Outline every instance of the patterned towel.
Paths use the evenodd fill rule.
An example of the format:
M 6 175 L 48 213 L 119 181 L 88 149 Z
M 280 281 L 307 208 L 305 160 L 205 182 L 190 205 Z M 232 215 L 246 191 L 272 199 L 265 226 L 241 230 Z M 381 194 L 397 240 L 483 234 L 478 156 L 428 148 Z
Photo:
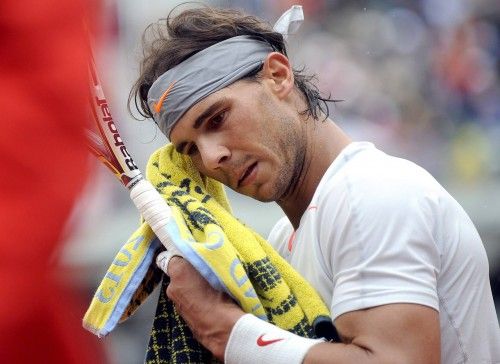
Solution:
M 167 145 L 154 153 L 148 162 L 147 177 L 172 208 L 174 218 L 168 226 L 170 236 L 183 255 L 208 281 L 212 286 L 228 293 L 244 310 L 287 330 L 306 337 L 322 336 L 331 339 L 335 335 L 328 310 L 312 287 L 256 233 L 232 216 L 222 184 L 198 174 L 189 158 L 176 153 L 172 145 Z M 161 246 L 147 225 L 143 224 L 133 235 L 118 254 L 100 286 L 84 319 L 84 326 L 99 335 L 105 335 L 115 327 L 117 322 L 126 319 L 143 301 L 158 283 L 161 276 L 154 264 L 154 258 Z M 162 289 L 146 360 L 152 363 L 210 362 L 211 356 L 192 339 L 192 335 L 166 298 Z

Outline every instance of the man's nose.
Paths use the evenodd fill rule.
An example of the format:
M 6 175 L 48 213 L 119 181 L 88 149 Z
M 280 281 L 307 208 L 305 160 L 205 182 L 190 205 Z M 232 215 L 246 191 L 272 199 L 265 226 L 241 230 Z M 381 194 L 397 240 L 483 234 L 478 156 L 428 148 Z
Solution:
M 198 142 L 198 148 L 204 165 L 207 170 L 214 170 L 220 167 L 223 163 L 229 159 L 230 155 L 230 151 L 224 144 L 219 141 L 211 140 L 202 140 Z

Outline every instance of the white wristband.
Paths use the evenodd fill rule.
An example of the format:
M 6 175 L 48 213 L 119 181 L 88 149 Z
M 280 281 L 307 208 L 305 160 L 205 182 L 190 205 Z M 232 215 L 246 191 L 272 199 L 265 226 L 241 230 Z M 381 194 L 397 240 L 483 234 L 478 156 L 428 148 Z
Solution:
M 245 314 L 236 323 L 231 332 L 225 351 L 225 363 L 230 364 L 248 364 L 261 363 L 284 364 L 301 364 L 308 350 L 313 346 L 324 341 L 320 339 L 309 339 L 298 336 L 262 320 L 251 314 Z

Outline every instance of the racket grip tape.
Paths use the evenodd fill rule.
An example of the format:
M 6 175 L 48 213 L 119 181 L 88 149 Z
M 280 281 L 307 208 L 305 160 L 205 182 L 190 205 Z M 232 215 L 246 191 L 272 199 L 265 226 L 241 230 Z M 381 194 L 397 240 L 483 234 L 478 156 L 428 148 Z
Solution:
M 177 250 L 169 237 L 167 229 L 167 224 L 172 215 L 171 210 L 167 203 L 149 181 L 142 179 L 136 184 L 132 188 L 130 192 L 130 196 L 136 206 L 144 219 L 149 225 L 167 250 Z

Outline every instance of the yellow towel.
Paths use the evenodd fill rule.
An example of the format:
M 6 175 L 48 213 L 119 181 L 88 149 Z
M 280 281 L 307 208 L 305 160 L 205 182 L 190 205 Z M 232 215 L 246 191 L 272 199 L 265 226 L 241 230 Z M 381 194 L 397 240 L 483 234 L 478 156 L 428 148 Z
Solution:
M 218 182 L 200 175 L 193 166 L 190 158 L 177 153 L 172 145 L 167 145 L 154 153 L 148 162 L 147 177 L 172 208 L 176 223 L 169 224 L 170 235 L 185 257 L 214 287 L 224 290 L 236 300 L 245 312 L 249 312 L 282 328 L 303 336 L 315 337 L 314 328 L 316 322 L 331 322 L 328 309 L 313 288 L 259 235 L 241 223 L 231 214 L 229 204 L 222 185 Z M 119 318 L 124 319 L 142 302 L 159 280 L 154 271 L 154 256 L 160 247 L 149 227 L 143 223 L 119 253 L 96 293 L 84 320 L 84 326 L 99 335 L 104 335 L 113 329 Z

